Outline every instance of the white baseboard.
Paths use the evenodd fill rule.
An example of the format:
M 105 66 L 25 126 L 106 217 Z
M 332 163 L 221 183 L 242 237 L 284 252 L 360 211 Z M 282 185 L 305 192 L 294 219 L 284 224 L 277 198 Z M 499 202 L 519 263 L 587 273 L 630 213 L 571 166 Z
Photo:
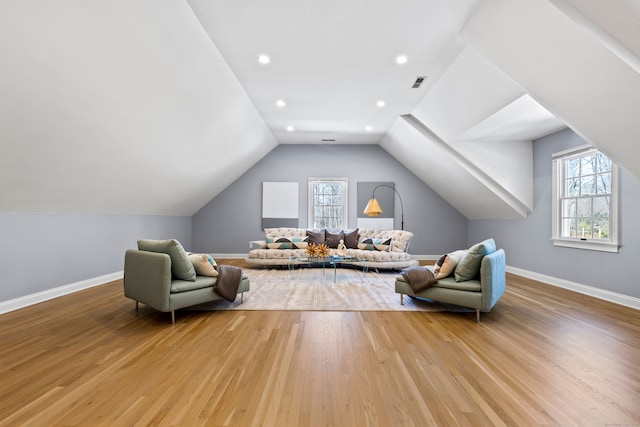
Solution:
M 583 294 L 636 309 L 640 309 L 640 299 L 622 294 L 616 293 L 609 291 L 554 277 L 514 267 L 507 266 L 505 271 L 527 278 Z
M 35 304 L 75 292 L 123 278 L 123 271 L 113 273 L 93 278 L 32 294 L 10 300 L 0 302 L 0 314 L 16 310 Z
M 411 255 L 411 258 L 419 261 L 423 260 L 432 261 L 436 261 L 443 255 Z

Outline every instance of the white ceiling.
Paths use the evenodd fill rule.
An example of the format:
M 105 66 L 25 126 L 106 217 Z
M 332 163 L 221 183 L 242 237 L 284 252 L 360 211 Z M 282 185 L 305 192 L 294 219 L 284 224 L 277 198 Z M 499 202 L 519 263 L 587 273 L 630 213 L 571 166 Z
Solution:
M 530 141 L 568 125 L 640 177 L 637 154 L 627 141 L 638 141 L 634 117 L 640 106 L 639 48 L 640 0 L 606 2 L 591 0 L 328 0 L 214 1 L 98 0 L 81 4 L 74 0 L 14 0 L 0 4 L 0 212 L 77 212 L 192 215 L 279 144 L 300 143 L 379 144 L 438 192 L 449 192 L 446 182 L 477 190 L 459 199 L 447 194 L 445 198 L 469 218 L 522 218 L 531 207 Z M 439 175 L 425 171 L 416 157 L 442 162 Z M 525 168 L 502 168 L 494 162 L 506 153 Z M 418 75 L 427 77 L 420 89 L 410 88 Z M 256 60 L 263 53 L 272 60 L 266 66 Z M 395 64 L 397 55 L 407 55 L 407 64 Z M 214 167 L 207 153 L 217 154 Z M 283 108 L 276 105 L 278 98 L 287 102 Z
M 0 2 L 0 212 L 63 212 L 135 214 L 192 215 L 278 144 L 187 4 L 181 1 L 161 2 L 149 0 L 135 2 L 99 0 L 83 3 L 70 0 Z
M 640 72 L 640 0 L 616 0 L 615 3 L 599 0 L 551 0 L 555 5 L 577 22 L 585 26 L 612 49 L 621 58 L 634 66 Z
M 365 1 L 325 0 L 226 1 L 188 0 L 196 15 L 280 143 L 322 143 L 322 139 L 335 139 L 337 143 L 378 143 L 399 115 L 411 112 L 465 45 L 456 37 L 478 1 L 474 0 L 369 0 Z M 419 89 L 412 89 L 413 84 L 418 76 L 428 77 Z M 257 61 L 260 54 L 267 54 L 272 60 L 266 66 Z M 395 64 L 398 55 L 406 55 L 408 60 L 404 65 Z M 286 102 L 284 109 L 276 106 L 278 98 Z M 377 100 L 385 100 L 383 109 L 376 106 Z M 294 132 L 287 132 L 287 126 L 293 126 Z

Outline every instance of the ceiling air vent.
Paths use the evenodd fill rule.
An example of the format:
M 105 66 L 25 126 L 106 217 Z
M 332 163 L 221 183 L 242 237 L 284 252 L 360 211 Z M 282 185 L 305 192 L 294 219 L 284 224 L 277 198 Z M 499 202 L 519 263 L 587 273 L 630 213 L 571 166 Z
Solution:
M 413 88 L 419 88 L 423 82 L 427 77 L 428 76 L 418 76 L 415 81 L 412 87 Z
M 322 142 L 334 142 L 337 140 L 333 139 L 321 139 Z

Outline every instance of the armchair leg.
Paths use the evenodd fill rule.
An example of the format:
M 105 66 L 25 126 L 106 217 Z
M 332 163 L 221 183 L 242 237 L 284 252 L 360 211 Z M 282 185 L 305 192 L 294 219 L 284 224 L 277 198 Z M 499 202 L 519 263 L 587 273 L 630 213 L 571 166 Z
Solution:
M 243 303 L 243 297 L 244 293 L 242 291 L 241 296 L 241 303 Z
M 400 301 L 401 305 L 404 305 L 403 296 L 405 295 L 401 294 L 400 295 Z
M 172 309 L 171 314 L 172 325 L 175 325 L 175 311 L 173 310 Z
M 476 317 L 477 323 L 480 323 L 480 310 L 478 309 L 476 309 Z
M 137 300 L 136 303 L 135 309 L 138 310 L 139 306 L 139 302 Z

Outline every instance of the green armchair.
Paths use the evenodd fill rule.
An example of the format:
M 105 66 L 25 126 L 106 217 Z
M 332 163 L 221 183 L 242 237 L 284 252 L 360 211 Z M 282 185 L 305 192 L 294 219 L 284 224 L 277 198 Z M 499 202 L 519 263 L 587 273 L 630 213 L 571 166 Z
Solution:
M 196 275 L 194 281 L 177 279 L 172 274 L 171 266 L 173 262 L 168 254 L 148 251 L 131 249 L 126 251 L 125 255 L 124 278 L 124 292 L 125 296 L 136 301 L 136 309 L 140 302 L 162 312 L 170 312 L 172 324 L 175 324 L 175 310 L 211 301 L 221 300 L 224 298 L 214 291 L 218 277 Z M 243 275 L 238 290 L 242 303 L 243 299 L 243 293 L 249 291 L 250 286 L 249 278 Z
M 503 249 L 495 249 L 495 243 L 493 243 L 493 250 L 486 254 L 481 259 L 477 276 L 471 280 L 457 281 L 453 275 L 438 280 L 438 283 L 419 292 L 414 293 L 409 283 L 401 275 L 395 280 L 395 292 L 400 294 L 400 301 L 403 305 L 403 296 L 407 295 L 460 306 L 476 309 L 476 321 L 480 322 L 480 311 L 489 312 L 503 295 L 506 289 L 506 257 Z M 493 240 L 491 239 L 481 243 L 489 242 L 486 246 L 490 248 Z M 432 265 L 427 267 L 433 269 Z

